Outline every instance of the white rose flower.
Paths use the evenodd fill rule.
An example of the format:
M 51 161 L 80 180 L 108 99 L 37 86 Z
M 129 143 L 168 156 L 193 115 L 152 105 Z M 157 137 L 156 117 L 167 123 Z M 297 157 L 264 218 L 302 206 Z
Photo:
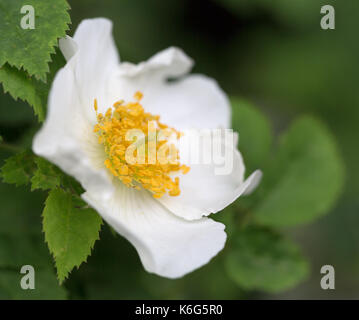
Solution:
M 77 29 L 73 38 L 60 39 L 60 48 L 68 63 L 56 75 L 49 94 L 47 120 L 35 137 L 32 147 L 35 153 L 47 159 L 78 180 L 85 190 L 82 198 L 99 213 L 107 223 L 134 245 L 146 271 L 168 278 L 178 278 L 204 265 L 223 248 L 226 240 L 225 226 L 207 217 L 210 213 L 216 213 L 234 201 L 242 194 L 253 190 L 260 180 L 261 172 L 257 171 L 244 181 L 244 165 L 239 151 L 235 147 L 232 172 L 226 175 L 215 175 L 213 164 L 182 165 L 173 169 L 180 175 L 180 180 L 171 178 L 170 167 L 150 165 L 141 167 L 142 171 L 113 158 L 113 152 L 120 152 L 122 146 L 121 119 L 129 126 L 134 126 L 132 121 L 154 119 L 159 126 L 158 114 L 162 123 L 180 131 L 190 128 L 201 129 L 230 128 L 230 107 L 227 97 L 213 80 L 201 75 L 187 75 L 194 63 L 178 48 L 169 48 L 156 54 L 147 61 L 136 65 L 120 61 L 112 35 L 112 22 L 103 18 L 83 20 Z M 107 109 L 115 103 L 120 109 L 105 114 Z M 128 104 L 136 92 L 137 102 Z M 147 174 L 147 179 L 134 171 Z M 121 112 L 122 119 L 114 115 Z M 94 111 L 94 100 L 98 110 Z M 175 77 L 176 81 L 166 81 Z M 127 103 L 116 102 L 122 99 Z

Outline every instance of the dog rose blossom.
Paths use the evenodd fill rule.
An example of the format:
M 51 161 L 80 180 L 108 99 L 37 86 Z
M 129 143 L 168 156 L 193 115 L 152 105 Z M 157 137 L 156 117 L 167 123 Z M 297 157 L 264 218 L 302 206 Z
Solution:
M 261 171 L 256 171 L 244 181 L 245 167 L 240 153 L 233 144 L 233 168 L 229 174 L 215 174 L 215 163 L 187 163 L 183 147 L 190 139 L 186 133 L 187 129 L 230 129 L 230 106 L 227 97 L 214 80 L 201 75 L 188 75 L 193 63 L 181 50 L 172 47 L 158 53 L 145 62 L 136 65 L 120 61 L 112 35 L 112 22 L 103 18 L 83 20 L 77 29 L 73 38 L 69 37 L 60 40 L 60 48 L 68 63 L 56 75 L 49 94 L 47 118 L 43 126 L 34 138 L 33 149 L 35 153 L 49 160 L 80 182 L 85 191 L 81 197 L 101 215 L 106 222 L 115 230 L 134 245 L 146 271 L 168 278 L 178 278 L 204 265 L 223 248 L 226 240 L 225 225 L 206 217 L 223 209 L 243 194 L 254 190 L 261 177 Z M 142 138 L 146 150 L 151 147 L 152 139 L 146 123 L 152 123 L 153 134 L 156 138 L 161 130 L 168 130 L 176 135 L 173 144 L 168 137 L 152 148 L 158 154 L 164 146 L 172 149 L 177 156 L 174 163 L 162 163 L 158 156 L 151 160 L 148 151 L 144 153 L 146 163 L 127 163 L 125 154 L 133 141 L 128 140 L 127 132 L 138 129 L 146 133 Z

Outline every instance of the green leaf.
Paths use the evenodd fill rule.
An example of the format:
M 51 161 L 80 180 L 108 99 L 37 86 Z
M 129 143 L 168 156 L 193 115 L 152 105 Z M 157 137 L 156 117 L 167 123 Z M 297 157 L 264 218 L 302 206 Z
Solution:
M 4 165 L 2 166 L 0 174 L 4 182 L 9 183 L 13 183 L 17 185 L 17 186 L 24 185 L 30 182 L 31 177 L 35 168 L 34 159 L 34 155 L 29 151 L 25 151 L 11 157 L 6 160 Z
M 101 227 L 102 221 L 100 217 L 94 210 L 87 208 L 80 209 L 74 207 L 73 199 L 71 194 L 59 189 L 53 189 L 50 193 L 47 199 L 43 213 L 43 229 L 45 233 L 45 239 L 54 258 L 60 283 L 62 283 L 74 267 L 79 267 L 82 262 L 85 262 L 90 254 L 96 240 L 99 239 L 99 232 Z
M 48 64 L 51 60 L 50 55 L 55 52 L 55 48 L 58 39 L 65 36 L 68 25 L 71 21 L 68 12 L 69 6 L 65 0 L 37 0 L 30 3 L 25 0 L 0 0 L 0 37 L 0 67 L 6 62 L 18 69 L 22 68 L 37 79 L 44 81 L 46 80 L 46 74 L 49 70 Z M 33 6 L 35 13 L 35 29 L 22 29 L 20 22 L 25 15 L 20 13 L 22 7 L 29 4 Z
M 238 147 L 242 154 L 246 165 L 247 171 L 249 173 L 256 169 L 261 168 L 262 163 L 267 161 L 272 144 L 272 130 L 268 119 L 256 108 L 251 104 L 243 100 L 236 98 L 231 98 L 232 108 L 232 126 L 235 131 L 239 133 L 239 140 Z
M 285 239 L 278 234 L 266 228 L 253 226 L 247 228 L 238 234 L 232 241 L 230 251 L 226 258 L 225 266 L 229 276 L 243 289 L 252 290 L 260 290 L 270 292 L 277 292 L 293 287 L 301 281 L 305 279 L 308 274 L 308 265 L 298 249 L 291 241 Z
M 336 145 L 335 140 L 327 128 L 320 122 L 310 117 L 302 117 L 295 121 L 286 133 L 282 137 L 278 153 L 270 167 L 264 171 L 264 179 L 257 198 L 258 202 L 255 208 L 255 219 L 261 223 L 272 226 L 290 226 L 308 222 L 328 212 L 337 200 L 343 185 L 344 171 L 344 166 Z
M 59 169 L 49 162 L 41 157 L 37 157 L 35 160 L 37 168 L 31 180 L 32 185 L 30 190 L 40 189 L 44 190 L 53 189 L 61 185 L 61 177 L 62 173 Z
M 41 233 L 41 220 L 39 214 L 45 200 L 44 193 L 39 192 L 35 193 L 30 193 L 26 187 L 15 187 L 15 185 L 0 183 L 1 204 L 0 225 L 0 299 L 65 299 L 67 294 L 64 287 L 60 287 L 56 278 L 56 274 L 53 261 L 49 255 L 48 250 Z M 32 265 L 35 270 L 35 290 L 23 290 L 20 286 L 20 279 L 25 275 L 20 274 L 20 270 L 23 265 Z
M 4 93 L 9 93 L 15 100 L 20 99 L 26 102 L 32 106 L 36 115 L 37 115 L 39 121 L 43 121 L 45 117 L 46 103 L 47 96 L 46 92 L 42 89 L 43 85 L 26 74 L 24 71 L 16 69 L 15 67 L 10 67 L 7 63 L 0 68 L 0 81 L 3 86 Z
M 62 54 L 58 48 L 56 54 L 52 56 L 52 61 L 50 64 L 50 71 L 47 82 L 46 84 L 31 77 L 23 71 L 5 64 L 0 69 L 0 82 L 1 82 L 5 93 L 9 92 L 9 93 L 15 100 L 20 99 L 26 102 L 33 107 L 34 111 L 37 116 L 39 121 L 41 122 L 45 119 L 47 100 L 51 84 L 58 70 L 65 65 L 66 62 Z

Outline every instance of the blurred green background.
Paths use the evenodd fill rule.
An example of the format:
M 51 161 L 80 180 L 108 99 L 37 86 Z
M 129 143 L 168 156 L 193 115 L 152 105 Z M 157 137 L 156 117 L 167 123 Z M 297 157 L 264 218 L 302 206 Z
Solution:
M 311 263 L 310 277 L 296 288 L 274 295 L 245 291 L 238 288 L 223 272 L 221 255 L 208 265 L 179 280 L 167 280 L 145 273 L 133 247 L 119 236 L 114 237 L 107 226 L 102 227 L 101 240 L 96 243 L 94 251 L 88 262 L 72 273 L 64 285 L 70 291 L 70 298 L 101 298 L 137 299 L 141 298 L 168 299 L 174 298 L 193 299 L 281 298 L 286 299 L 359 299 L 359 196 L 359 170 L 358 126 L 359 116 L 359 91 L 356 87 L 359 68 L 359 2 L 355 0 L 340 1 L 298 0 L 213 0 L 209 1 L 191 0 L 116 0 L 110 1 L 72 0 L 70 13 L 72 21 L 71 35 L 82 19 L 101 16 L 110 18 L 114 23 L 114 35 L 122 61 L 141 62 L 160 50 L 173 45 L 180 47 L 196 61 L 193 72 L 206 74 L 216 79 L 229 96 L 237 96 L 251 101 L 269 117 L 276 133 L 282 132 L 297 115 L 308 113 L 320 118 L 331 130 L 335 136 L 346 167 L 345 187 L 340 199 L 330 213 L 312 224 L 285 230 L 287 234 L 298 242 Z M 46 194 L 1 183 L 0 199 L 1 203 L 0 232 L 5 241 L 15 241 L 6 232 L 12 227 L 20 233 L 42 237 L 40 215 Z M 24 103 L 12 101 L 11 96 L 0 94 L 0 134 L 9 142 L 29 146 L 38 125 L 30 107 Z M 322 30 L 320 26 L 320 7 L 326 4 L 332 4 L 336 11 L 336 30 Z M 334 265 L 336 273 L 336 290 L 322 290 L 320 286 L 320 267 L 327 264 Z M 11 150 L 1 149 L 1 161 L 11 154 Z M 47 297 L 64 297 L 64 292 L 56 290 Z M 51 259 L 44 244 L 44 259 Z

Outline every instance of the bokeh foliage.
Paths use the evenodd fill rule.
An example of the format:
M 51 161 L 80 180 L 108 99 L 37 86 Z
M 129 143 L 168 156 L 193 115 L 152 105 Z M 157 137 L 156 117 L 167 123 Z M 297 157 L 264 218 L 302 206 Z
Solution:
M 233 128 L 240 133 L 239 147 L 243 154 L 248 174 L 260 167 L 264 173 L 263 182 L 255 193 L 238 201 L 213 217 L 226 224 L 229 237 L 226 248 L 206 266 L 179 280 L 163 279 L 145 272 L 132 246 L 119 235 L 113 235 L 107 225 L 103 226 L 91 256 L 60 287 L 56 279 L 54 264 L 44 242 L 41 214 L 48 191 L 61 193 L 76 189 L 69 201 L 79 201 L 80 186 L 57 169 L 27 151 L 28 162 L 19 160 L 19 152 L 30 148 L 32 138 L 39 125 L 29 106 L 20 101 L 16 102 L 7 94 L 0 94 L 0 135 L 5 139 L 1 143 L 1 161 L 16 156 L 4 163 L 14 170 L 2 170 L 3 181 L 27 186 L 0 184 L 2 205 L 0 219 L 0 298 L 87 298 L 91 299 L 172 298 L 208 298 L 231 299 L 261 297 L 262 292 L 276 293 L 291 288 L 312 275 L 300 291 L 289 291 L 292 296 L 321 297 L 318 266 L 331 263 L 343 270 L 350 270 L 346 277 L 358 275 L 359 253 L 355 225 L 359 220 L 355 215 L 359 206 L 355 190 L 359 189 L 358 174 L 355 169 L 359 158 L 359 151 L 354 146 L 359 135 L 357 127 L 359 95 L 354 85 L 359 64 L 357 60 L 359 45 L 353 39 L 359 23 L 352 6 L 358 7 L 354 0 L 345 2 L 312 0 L 288 2 L 284 0 L 268 1 L 245 1 L 227 0 L 205 1 L 142 1 L 136 0 L 104 1 L 100 8 L 95 0 L 70 1 L 71 35 L 81 19 L 105 15 L 114 21 L 114 33 L 122 60 L 138 62 L 171 44 L 181 47 L 196 60 L 195 71 L 214 76 L 232 98 Z M 32 105 L 40 121 L 44 117 L 48 90 L 56 70 L 65 63 L 57 50 L 49 66 L 51 71 L 44 80 L 43 66 L 37 70 L 40 80 L 15 67 L 10 59 L 0 67 L 0 81 L 6 91 Z M 20 268 L 24 263 L 39 268 L 39 289 L 33 293 L 19 290 Z M 335 32 L 320 30 L 320 6 L 324 4 L 334 4 L 337 17 Z M 58 10 L 63 30 L 51 35 L 55 40 L 66 30 L 68 21 L 63 11 Z M 60 246 L 50 249 L 56 259 L 56 249 L 61 249 L 61 239 L 54 239 L 54 243 Z M 75 257 L 65 269 L 71 269 L 79 264 Z M 345 288 L 339 294 L 350 296 L 351 289 Z M 94 233 L 98 232 L 100 222 L 94 221 Z M 85 247 L 91 250 L 95 237 Z M 89 251 L 81 249 L 84 261 Z M 307 225 L 331 212 L 313 225 Z M 349 173 L 344 181 L 344 166 Z M 298 230 L 292 226 L 307 224 Z M 10 8 L 1 3 L 4 12 Z M 61 280 L 68 274 L 60 274 Z

